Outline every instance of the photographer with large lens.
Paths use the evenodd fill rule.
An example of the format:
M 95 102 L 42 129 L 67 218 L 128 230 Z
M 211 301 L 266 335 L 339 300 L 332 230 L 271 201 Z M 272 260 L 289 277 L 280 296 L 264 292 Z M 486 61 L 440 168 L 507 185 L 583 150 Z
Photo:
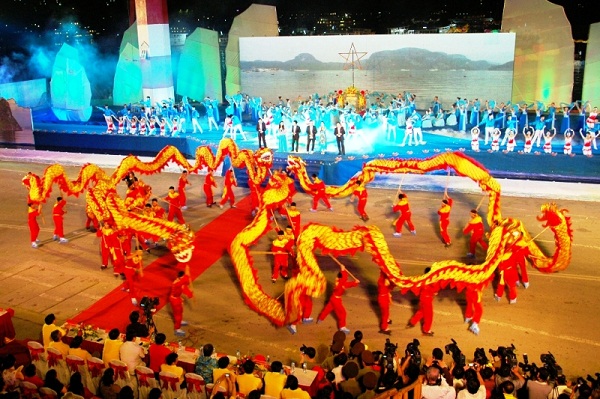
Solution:
M 548 384 L 549 372 L 545 367 L 540 367 L 537 372 L 533 379 L 527 380 L 526 385 L 526 389 L 528 393 L 530 399 L 546 399 L 552 390 L 552 386 Z
M 517 366 L 513 367 L 506 363 L 503 363 L 496 371 L 495 381 L 498 388 L 502 383 L 506 381 L 510 381 L 514 386 L 514 391 L 516 392 L 524 386 L 525 382 L 525 378 Z

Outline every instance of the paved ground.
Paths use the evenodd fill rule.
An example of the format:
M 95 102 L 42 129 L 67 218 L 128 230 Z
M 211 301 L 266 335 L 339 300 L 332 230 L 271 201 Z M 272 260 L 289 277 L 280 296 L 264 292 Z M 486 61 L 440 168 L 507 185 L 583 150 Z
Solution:
M 462 322 L 463 297 L 450 290 L 440 293 L 435 302 L 434 337 L 421 337 L 417 330 L 405 330 L 404 326 L 417 304 L 414 297 L 394 292 L 392 339 L 402 349 L 415 337 L 421 341 L 423 353 L 429 354 L 434 346 L 444 347 L 454 337 L 469 359 L 476 347 L 493 348 L 514 344 L 520 357 L 524 353 L 539 364 L 539 355 L 551 350 L 568 375 L 582 375 L 599 371 L 598 358 L 600 354 L 600 320 L 595 316 L 600 302 L 597 295 L 600 279 L 595 273 L 600 247 L 597 243 L 600 218 L 594 210 L 599 192 L 595 185 L 539 185 L 507 181 L 506 185 L 515 193 L 526 193 L 523 197 L 504 197 L 502 203 L 503 215 L 521 218 L 533 236 L 543 230 L 535 218 L 544 199 L 538 197 L 542 191 L 549 197 L 569 198 L 576 191 L 584 201 L 561 199 L 559 205 L 570 210 L 575 234 L 572 265 L 560 274 L 543 275 L 535 271 L 530 272 L 531 287 L 527 290 L 520 289 L 517 305 L 509 305 L 506 299 L 496 304 L 491 287 L 484 292 L 484 317 L 480 337 L 470 334 Z M 3 205 L 0 214 L 0 255 L 4 260 L 0 265 L 0 307 L 12 307 L 17 311 L 14 320 L 19 338 L 38 337 L 44 316 L 53 311 L 61 322 L 78 313 L 121 283 L 108 272 L 99 271 L 98 238 L 84 230 L 84 198 L 70 198 L 64 227 L 71 242 L 65 246 L 52 242 L 52 222 L 48 204 L 40 237 L 44 244 L 38 251 L 29 247 L 25 201 L 26 191 L 19 181 L 28 170 L 42 175 L 46 164 L 0 161 L 0 200 Z M 299 333 L 293 337 L 284 329 L 277 329 L 244 305 L 229 258 L 225 256 L 195 281 L 196 297 L 185 305 L 185 317 L 191 322 L 184 343 L 195 346 L 211 341 L 219 351 L 267 354 L 288 363 L 296 357 L 301 344 L 316 346 L 322 357 L 335 329 L 335 320 L 330 317 L 322 325 L 299 325 Z M 437 236 L 437 209 L 441 196 L 441 192 L 411 191 L 410 196 L 418 236 L 392 237 L 390 205 L 395 191 L 371 189 L 367 208 L 372 222 L 388 233 L 390 248 L 406 274 L 417 274 L 434 261 L 446 259 L 464 259 L 467 242 L 460 231 L 468 219 L 468 211 L 479 203 L 481 197 L 476 188 L 453 179 L 448 186 L 456 202 L 451 219 L 451 234 L 455 244 L 445 250 Z M 357 254 L 354 258 L 340 258 L 361 281 L 360 286 L 348 291 L 344 298 L 348 313 L 348 325 L 351 330 L 361 329 L 370 348 L 382 348 L 386 337 L 378 334 L 378 310 L 376 300 L 376 281 L 378 272 L 366 254 Z M 303 223 L 313 221 L 345 228 L 361 223 L 348 200 L 333 200 L 334 212 L 308 213 L 310 197 L 299 193 L 295 199 L 303 213 Z M 201 176 L 191 176 L 190 208 L 185 215 L 197 230 L 222 211 L 201 206 Z M 284 283 L 270 284 L 270 260 L 267 255 L 258 255 L 254 262 L 266 290 L 276 296 L 282 291 Z M 176 181 L 177 175 L 165 174 L 143 178 L 161 195 Z M 155 316 L 158 327 L 173 339 L 169 310 L 167 306 Z M 321 266 L 331 284 L 338 268 L 330 258 L 321 258 Z M 545 231 L 536 240 L 549 253 L 555 248 L 551 232 Z M 314 317 L 321 310 L 325 298 L 314 300 Z M 257 244 L 256 250 L 268 249 L 268 236 Z M 68 154 L 63 163 L 78 163 L 76 155 Z M 75 177 L 79 167 L 67 167 L 69 175 Z M 145 263 L 152 261 L 157 255 L 147 255 Z

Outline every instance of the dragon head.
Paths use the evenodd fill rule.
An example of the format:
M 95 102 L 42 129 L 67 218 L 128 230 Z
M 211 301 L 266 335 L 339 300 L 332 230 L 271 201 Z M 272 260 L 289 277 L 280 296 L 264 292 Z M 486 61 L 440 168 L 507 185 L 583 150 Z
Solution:
M 254 158 L 257 166 L 262 168 L 271 169 L 273 162 L 273 153 L 271 149 L 267 148 L 261 148 L 254 153 Z
M 195 235 L 193 231 L 188 228 L 184 230 L 179 230 L 169 236 L 169 238 L 167 241 L 167 245 L 170 250 L 173 254 L 176 260 L 181 263 L 186 263 L 190 261 L 192 256 L 193 251 L 195 247 L 194 244 Z
M 554 227 L 558 226 L 561 222 L 561 213 L 558 209 L 557 205 L 554 203 L 548 203 L 541 206 L 541 215 L 537 216 L 537 221 L 545 222 L 544 227 Z
M 306 165 L 305 161 L 301 158 L 297 156 L 292 155 L 288 155 L 287 163 L 288 163 L 287 169 L 291 172 L 296 172 Z

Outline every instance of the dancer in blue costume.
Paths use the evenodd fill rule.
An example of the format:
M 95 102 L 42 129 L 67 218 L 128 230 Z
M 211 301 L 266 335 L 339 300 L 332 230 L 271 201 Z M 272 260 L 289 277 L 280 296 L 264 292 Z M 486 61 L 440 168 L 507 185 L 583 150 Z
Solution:
M 469 122 L 471 126 L 478 126 L 480 123 L 480 116 L 479 111 L 480 113 L 481 104 L 478 98 L 477 98 L 471 102 L 472 107 L 471 108 L 470 118 Z
M 547 119 L 549 120 L 551 125 L 551 129 L 554 129 L 556 124 L 556 106 L 555 102 L 552 102 L 548 107 L 548 115 Z
M 537 115 L 534 124 L 534 135 L 532 139 L 532 146 L 535 142 L 537 147 L 540 147 L 540 142 L 542 137 L 544 136 L 545 130 L 547 127 L 548 121 L 545 120 L 545 116 L 543 115 L 539 115 L 538 117 Z
M 413 122 L 413 133 L 414 137 L 415 145 L 423 145 L 427 143 L 423 140 L 422 125 L 422 119 L 420 114 L 415 109 L 412 114 L 410 118 Z
M 431 104 L 431 112 L 433 115 L 437 115 L 440 111 L 442 109 L 442 105 L 439 100 L 438 96 L 435 96 Z
M 561 126 L 560 131 L 564 134 L 567 130 L 571 129 L 570 122 L 570 114 L 572 110 L 576 105 L 576 103 L 567 104 L 565 103 L 561 103 L 562 110 L 563 116 L 562 114 Z
M 105 105 L 104 108 L 97 106 L 95 107 L 102 111 L 105 120 L 107 125 L 107 129 L 106 133 L 111 135 L 114 130 L 114 124 L 113 120 L 118 120 L 115 113 L 107 106 L 109 105 Z
M 468 102 L 465 100 L 459 100 L 457 104 L 457 108 L 459 113 L 458 122 L 458 128 L 460 132 L 466 132 L 467 126 L 467 108 Z
M 287 130 L 284 122 L 280 121 L 278 128 L 277 136 L 278 138 L 278 151 L 281 152 L 288 152 L 287 137 Z
M 489 140 L 492 138 L 492 135 L 495 129 L 495 125 L 497 121 L 497 120 L 494 115 L 493 111 L 489 110 L 487 113 L 487 117 L 481 122 L 477 125 L 478 127 L 482 125 L 485 125 L 485 135 L 484 144 L 487 145 Z M 500 118 L 502 117 L 498 117 L 498 121 Z

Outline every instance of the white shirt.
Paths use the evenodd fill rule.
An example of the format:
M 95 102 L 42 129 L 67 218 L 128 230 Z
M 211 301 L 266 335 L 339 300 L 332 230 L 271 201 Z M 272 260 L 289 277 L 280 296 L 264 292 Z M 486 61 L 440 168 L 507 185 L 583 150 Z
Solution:
M 119 350 L 120 354 L 120 360 L 127 364 L 128 370 L 130 374 L 134 374 L 135 368 L 140 365 L 145 365 L 143 360 L 145 353 L 142 347 L 132 341 L 125 341 L 121 346 Z
M 456 399 L 456 392 L 454 387 L 448 385 L 445 379 L 441 376 L 441 385 L 428 385 L 424 383 L 422 387 L 422 391 L 421 396 L 422 399 Z M 485 387 L 484 390 L 485 393 Z
M 481 384 L 478 390 L 475 394 L 470 394 L 466 388 L 463 389 L 459 391 L 457 395 L 457 399 L 485 399 L 486 395 L 486 391 L 485 386 Z

